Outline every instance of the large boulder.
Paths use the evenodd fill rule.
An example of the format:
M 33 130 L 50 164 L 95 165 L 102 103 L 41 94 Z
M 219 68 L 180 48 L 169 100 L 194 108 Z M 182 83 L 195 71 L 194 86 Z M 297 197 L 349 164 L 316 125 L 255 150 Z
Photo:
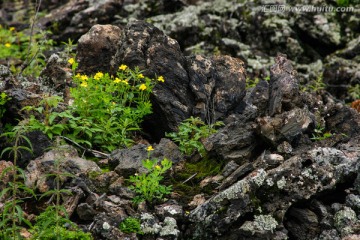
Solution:
M 144 120 L 144 129 L 159 141 L 166 131 L 176 131 L 178 124 L 191 116 L 198 116 L 210 123 L 226 116 L 238 105 L 245 95 L 245 74 L 244 65 L 241 60 L 228 56 L 216 56 L 208 58 L 199 55 L 188 57 L 184 56 L 177 41 L 165 35 L 162 31 L 150 24 L 142 21 L 133 21 L 122 30 L 114 26 L 104 26 L 96 25 L 85 35 L 79 41 L 78 52 L 79 72 L 93 73 L 100 71 L 114 73 L 122 63 L 132 68 L 138 67 L 149 77 L 164 76 L 165 82 L 155 86 L 151 100 L 153 105 L 153 114 Z

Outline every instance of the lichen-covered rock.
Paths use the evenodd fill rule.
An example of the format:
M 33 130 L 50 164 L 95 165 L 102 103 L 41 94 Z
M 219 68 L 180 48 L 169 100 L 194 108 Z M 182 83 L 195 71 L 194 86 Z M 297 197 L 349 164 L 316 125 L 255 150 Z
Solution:
M 348 207 L 344 207 L 344 209 L 339 211 L 335 213 L 334 218 L 334 225 L 336 228 L 340 233 L 342 237 L 344 237 L 352 233 L 353 233 L 353 226 L 356 226 L 354 225 L 359 224 L 359 220 L 357 218 L 355 211 Z
M 273 234 L 275 229 L 278 224 L 276 220 L 270 215 L 258 215 L 254 217 L 254 221 L 246 221 L 240 228 L 240 236 L 245 239 L 245 238 L 256 239 L 272 239 L 274 238 Z
M 175 201 L 170 201 L 170 202 L 155 206 L 155 211 L 157 215 L 158 216 L 162 219 L 169 217 L 176 219 L 174 220 L 182 219 L 184 215 L 184 211 L 181 205 L 180 205 Z
M 97 166 L 95 162 L 84 159 L 79 157 L 77 153 L 76 149 L 68 145 L 64 145 L 52 150 L 47 152 L 42 156 L 32 161 L 27 165 L 25 173 L 26 179 L 25 183 L 27 187 L 35 189 L 42 193 L 49 191 L 55 187 L 55 181 L 48 181 L 49 173 L 57 172 L 77 175 L 81 173 L 85 174 L 88 172 L 101 172 L 101 169 Z M 63 182 L 70 177 L 68 176 L 64 176 Z
M 252 203 L 251 192 L 255 191 L 263 184 L 266 177 L 266 172 L 262 169 L 258 169 L 243 179 L 237 182 L 230 187 L 217 194 L 203 204 L 198 206 L 198 207 L 190 212 L 189 218 L 194 224 L 194 237 L 203 237 L 200 239 L 204 239 L 214 233 L 220 236 L 229 231 L 231 225 L 247 213 L 252 211 L 253 207 Z
M 145 234 L 158 234 L 161 230 L 162 227 L 161 226 L 159 223 L 158 219 L 157 219 L 152 215 L 148 213 L 144 213 L 142 214 L 141 215 L 141 231 Z
M 161 231 L 159 232 L 159 236 L 162 237 L 170 237 L 173 239 L 177 239 L 177 238 L 180 233 L 180 232 L 178 229 L 177 223 L 175 219 L 170 217 L 165 217 Z

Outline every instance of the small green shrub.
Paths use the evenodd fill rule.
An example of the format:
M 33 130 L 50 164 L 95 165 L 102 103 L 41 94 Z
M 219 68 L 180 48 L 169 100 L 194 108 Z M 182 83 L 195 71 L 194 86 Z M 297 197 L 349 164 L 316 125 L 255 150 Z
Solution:
M 84 144 L 90 147 L 109 152 L 117 148 L 125 147 L 132 144 L 135 132 L 140 130 L 140 125 L 145 115 L 152 113 L 152 106 L 149 99 L 150 94 L 156 82 L 164 82 L 164 78 L 160 76 L 155 80 L 144 76 L 138 68 L 134 70 L 129 69 L 126 65 L 121 65 L 116 77 L 99 72 L 92 76 L 76 74 L 73 79 L 76 86 L 71 91 L 72 102 L 66 110 L 58 112 L 58 105 L 64 100 L 60 97 L 56 96 L 45 97 L 38 106 L 28 106 L 23 109 L 34 113 L 29 120 L 29 124 L 33 130 L 40 130 L 46 134 L 51 138 L 57 135 L 63 135 L 80 144 Z M 77 63 L 72 57 L 68 62 L 71 66 L 75 74 Z M 44 117 L 39 119 L 39 114 Z
M 62 97 L 56 96 L 45 96 L 38 106 L 27 106 L 22 109 L 23 110 L 34 112 L 43 117 L 43 119 L 39 120 L 34 116 L 36 115 L 31 115 L 29 119 L 29 126 L 31 130 L 39 130 L 46 134 L 51 140 L 54 135 L 61 135 L 63 131 L 69 128 L 65 123 L 60 123 L 59 121 L 63 117 L 63 113 L 56 112 L 55 109 L 58 107 L 59 103 L 63 101 Z
M 326 84 L 323 81 L 323 76 L 321 73 L 315 80 L 308 82 L 305 86 L 301 86 L 301 91 L 306 92 L 317 92 L 326 88 Z
M 67 218 L 59 215 L 59 208 L 55 206 L 50 206 L 36 218 L 36 223 L 32 230 L 33 235 L 32 235 L 31 239 L 36 240 L 57 240 L 61 239 L 68 240 L 89 240 L 93 239 L 90 233 L 85 233 L 76 227 L 76 225 Z M 66 214 L 64 207 L 61 214 Z
M 17 161 L 22 150 L 32 152 L 31 143 L 28 138 L 24 135 L 28 130 L 24 122 L 20 122 L 18 126 L 14 127 L 13 131 L 4 133 L 0 137 L 6 138 L 9 142 L 13 143 L 13 146 L 3 149 L 1 153 L 0 158 L 6 153 L 13 157 L 13 165 L 6 168 L 1 172 L 0 179 L 2 182 L 7 175 L 11 175 L 11 180 L 8 182 L 4 181 L 6 186 L 0 191 L 0 202 L 5 203 L 2 207 L 2 211 L 0 214 L 0 239 L 23 239 L 20 235 L 20 230 L 24 224 L 30 227 L 33 225 L 25 218 L 22 206 L 24 196 L 29 197 L 27 196 L 35 197 L 34 191 L 25 185 L 25 173 L 21 168 L 17 166 Z M 22 146 L 21 143 L 26 143 L 31 147 Z
M 180 151 L 187 155 L 192 155 L 196 149 L 201 155 L 205 155 L 206 151 L 203 145 L 200 140 L 209 136 L 217 132 L 216 127 L 223 126 L 223 122 L 216 122 L 215 124 L 207 125 L 199 118 L 190 117 L 190 118 L 183 121 L 178 128 L 178 132 L 166 133 L 166 136 L 170 138 L 179 144 Z
M 172 162 L 165 158 L 161 162 L 161 164 L 158 164 L 158 159 L 151 159 L 153 160 L 147 159 L 142 161 L 143 166 L 149 171 L 147 173 L 139 174 L 134 175 L 136 176 L 131 176 L 129 180 L 133 185 L 128 188 L 134 190 L 137 195 L 132 201 L 137 204 L 141 202 L 146 200 L 147 202 L 152 203 L 156 199 L 161 199 L 167 194 L 171 193 L 172 186 L 165 186 L 160 184 L 160 182 L 163 178 L 163 174 L 172 167 Z M 149 151 L 153 150 L 152 147 L 147 149 Z
M 356 85 L 349 87 L 348 92 L 351 97 L 354 100 L 356 100 L 360 99 L 360 84 L 356 84 Z
M 10 66 L 11 71 L 14 73 L 18 73 L 23 71 L 24 75 L 38 76 L 44 67 L 46 63 L 45 62 L 45 57 L 43 53 L 51 48 L 54 42 L 46 37 L 50 32 L 36 31 L 32 37 L 25 32 L 28 30 L 18 31 L 13 27 L 5 28 L 0 25 L 0 59 L 6 59 Z M 24 65 L 20 65 L 18 61 L 24 63 Z
M 139 219 L 133 217 L 129 217 L 120 223 L 119 227 L 122 232 L 127 233 L 133 233 L 142 234 L 141 229 L 141 225 Z
M 116 148 L 128 146 L 133 143 L 133 134 L 140 129 L 140 124 L 145 116 L 152 112 L 151 104 L 149 99 L 151 91 L 157 81 L 144 76 L 138 68 L 131 70 L 125 65 L 120 65 L 116 78 L 108 74 L 99 72 L 92 76 L 82 75 L 78 74 L 74 76 L 74 81 L 77 86 L 71 89 L 71 95 L 74 101 L 70 109 L 75 118 L 69 118 L 69 127 L 74 130 L 71 135 L 72 138 L 85 140 L 100 149 L 107 151 L 111 151 Z M 164 78 L 160 76 L 156 80 L 164 83 Z
M 0 121 L 3 116 L 6 110 L 4 106 L 6 103 L 6 102 L 10 100 L 10 99 L 5 92 L 2 92 L 0 95 Z
M 249 89 L 254 87 L 260 82 L 260 78 L 256 78 L 252 79 L 248 78 L 246 80 L 246 89 Z M 269 81 L 270 79 L 269 75 L 268 77 L 265 77 L 264 79 L 265 81 Z
M 331 137 L 332 135 L 333 137 L 333 134 L 329 132 L 325 132 L 325 128 L 320 126 L 319 124 L 314 130 L 314 134 L 313 132 L 311 139 L 315 141 L 320 141 Z

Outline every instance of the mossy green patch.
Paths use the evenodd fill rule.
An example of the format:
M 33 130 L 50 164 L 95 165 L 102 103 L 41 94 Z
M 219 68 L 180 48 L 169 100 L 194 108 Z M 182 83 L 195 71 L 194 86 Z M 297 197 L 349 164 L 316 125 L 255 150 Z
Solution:
M 184 203 L 188 203 L 192 200 L 195 195 L 203 193 L 207 195 L 211 195 L 214 189 L 209 185 L 203 188 L 200 187 L 200 182 L 204 179 L 209 176 L 214 176 L 220 173 L 224 164 L 224 162 L 213 159 L 208 158 L 204 158 L 199 161 L 195 162 L 185 162 L 183 168 L 174 174 L 174 177 L 171 183 L 175 192 L 181 195 L 181 199 Z M 192 178 L 189 180 L 187 179 Z

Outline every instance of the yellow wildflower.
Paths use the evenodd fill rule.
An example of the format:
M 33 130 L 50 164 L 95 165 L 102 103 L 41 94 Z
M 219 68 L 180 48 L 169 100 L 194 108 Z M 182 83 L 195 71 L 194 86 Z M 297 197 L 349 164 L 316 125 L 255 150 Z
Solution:
M 114 78 L 116 79 L 112 82 L 117 83 L 119 83 L 123 81 L 118 78 Z
M 163 77 L 164 76 L 160 76 L 156 79 L 160 82 L 164 82 L 165 81 Z
M 85 82 L 83 82 L 79 85 L 82 87 L 86 87 L 85 88 L 89 85 Z
M 69 64 L 73 65 L 75 62 L 74 58 L 70 58 L 68 61 Z
M 81 78 L 81 74 L 79 73 L 77 73 L 75 77 L 80 78 Z
M 129 67 L 127 65 L 121 64 L 121 67 L 120 65 L 119 70 L 123 70 L 123 71 L 127 69 Z
M 94 77 L 95 80 L 98 80 L 104 76 L 105 75 L 101 72 L 97 72 Z
M 151 145 L 147 147 L 146 150 L 149 151 L 153 151 L 154 149 Z
M 156 164 L 155 169 L 160 170 L 161 168 L 158 164 L 157 166 Z
M 10 48 L 11 46 L 11 44 L 9 43 L 5 43 L 5 47 Z
M 122 82 L 126 84 L 127 86 L 129 84 L 128 81 L 129 80 L 123 80 Z
M 83 82 L 84 81 L 88 80 L 88 76 L 86 75 L 81 75 L 80 78 Z
M 144 75 L 141 73 L 136 76 L 141 79 L 142 78 L 144 78 Z
M 145 84 L 141 84 L 139 88 L 142 92 L 143 91 L 147 89 L 146 85 Z
M 15 27 L 10 27 L 9 30 L 11 31 L 15 31 Z

